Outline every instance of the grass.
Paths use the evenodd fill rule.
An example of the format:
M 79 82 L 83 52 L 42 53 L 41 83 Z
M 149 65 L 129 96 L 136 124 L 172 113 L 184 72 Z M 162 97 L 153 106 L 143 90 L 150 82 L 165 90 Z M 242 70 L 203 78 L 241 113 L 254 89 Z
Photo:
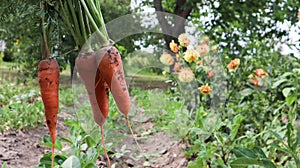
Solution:
M 133 78 L 134 78 L 135 81 L 147 81 L 145 82 L 154 81 L 159 81 L 163 82 L 167 80 L 168 79 L 161 75 L 158 75 L 157 73 L 150 71 L 146 69 L 138 70 L 128 69 L 127 74 L 128 77 Z M 125 70 L 126 72 L 126 69 Z
M 7 67 L 14 66 L 17 64 L 12 62 L 7 62 L 3 61 L 0 65 L 0 67 Z
M 163 87 L 164 89 L 166 86 L 165 81 L 168 79 L 162 75 L 158 75 L 158 74 L 147 69 L 141 69 L 141 70 L 129 68 L 124 67 L 127 75 L 126 79 L 127 78 L 129 82 L 132 86 L 136 86 L 141 87 L 145 89 L 150 89 Z M 2 62 L 0 69 L 1 70 L 0 77 L 7 80 L 11 82 L 15 82 L 15 80 L 22 81 L 27 81 L 31 79 L 28 79 L 24 76 L 19 73 L 19 69 L 13 67 L 17 65 L 18 64 L 11 62 Z M 66 87 L 69 87 L 71 74 L 70 73 L 70 65 L 67 65 L 65 69 L 60 73 L 61 83 L 62 85 L 67 84 L 69 85 Z

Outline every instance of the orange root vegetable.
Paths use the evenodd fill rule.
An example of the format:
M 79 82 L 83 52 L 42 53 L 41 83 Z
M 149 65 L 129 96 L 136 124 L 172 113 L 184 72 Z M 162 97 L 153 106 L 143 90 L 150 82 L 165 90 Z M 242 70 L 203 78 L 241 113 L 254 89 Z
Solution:
M 90 103 L 92 108 L 93 114 L 94 119 L 97 124 L 101 126 L 105 123 L 108 113 L 108 97 L 105 86 L 106 86 L 104 82 L 99 76 L 97 69 L 95 55 L 94 53 L 89 53 L 85 55 L 82 54 L 77 57 L 76 62 L 76 67 L 79 74 L 83 81 L 87 91 L 89 98 Z
M 122 61 L 119 51 L 113 46 L 107 46 L 97 51 L 97 57 L 96 57 L 98 65 L 98 68 L 100 75 L 103 79 L 108 85 L 119 110 L 119 111 L 125 115 L 126 121 L 130 130 L 139 149 L 141 149 L 134 135 L 128 119 L 128 114 L 130 110 L 130 98 L 128 90 L 125 79 Z
M 125 79 L 123 67 L 121 57 L 118 51 L 115 47 L 111 46 L 107 47 L 101 48 L 98 52 L 97 51 L 98 55 L 96 58 L 98 63 L 98 68 L 100 75 L 103 79 L 108 85 L 115 101 L 120 112 L 127 116 L 130 110 L 130 98 Z
M 95 53 L 93 52 L 94 53 L 81 54 L 77 57 L 76 62 L 76 66 L 77 70 L 85 85 L 89 98 L 93 114 L 94 120 L 100 127 L 100 129 L 102 136 L 102 144 L 104 149 L 104 153 L 108 161 L 108 165 L 110 168 L 110 160 L 107 154 L 106 149 L 104 142 L 104 136 L 103 125 L 105 122 L 108 115 L 109 107 L 109 91 L 108 87 L 106 83 L 99 74 L 97 70 L 97 66 L 95 57 Z
M 56 138 L 56 131 L 57 117 L 59 101 L 58 91 L 59 87 L 59 77 L 60 73 L 58 64 L 56 60 L 52 59 L 46 59 L 48 60 L 43 60 L 39 62 L 38 67 L 38 80 L 40 85 L 40 89 L 41 95 L 43 101 L 45 112 L 46 121 L 50 134 L 52 142 L 52 168 L 54 165 L 54 149 Z

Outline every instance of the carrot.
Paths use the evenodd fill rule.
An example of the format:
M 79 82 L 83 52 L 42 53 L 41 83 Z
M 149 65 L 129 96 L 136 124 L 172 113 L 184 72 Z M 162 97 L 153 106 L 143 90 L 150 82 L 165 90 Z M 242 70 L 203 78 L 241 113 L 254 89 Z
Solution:
M 40 90 L 44 106 L 45 112 L 46 121 L 48 128 L 49 129 L 52 142 L 52 168 L 54 165 L 54 149 L 56 138 L 56 125 L 57 121 L 58 105 L 58 95 L 59 81 L 59 77 L 60 73 L 57 61 L 53 59 L 46 59 L 48 60 L 43 60 L 39 62 L 38 67 L 38 79 L 40 86 Z
M 129 94 L 124 75 L 124 73 L 122 61 L 119 51 L 113 46 L 109 46 L 101 48 L 97 51 L 97 55 L 96 57 L 98 64 L 98 68 L 100 75 L 108 85 L 119 110 L 119 111 L 125 115 L 126 121 L 131 132 L 137 145 L 138 145 L 139 149 L 141 149 L 134 135 L 128 119 L 128 114 L 130 110 L 130 98 Z
M 103 96 L 104 90 L 105 92 L 105 86 L 99 77 L 97 70 L 96 63 L 95 55 L 94 52 L 90 52 L 92 53 L 80 54 L 76 59 L 76 66 L 77 70 L 85 85 L 89 98 L 90 103 L 92 108 L 94 120 L 99 126 L 103 125 L 106 120 L 108 113 L 108 96 Z M 100 97 L 100 95 L 98 94 L 102 94 L 102 96 L 105 100 L 101 101 L 99 97 L 97 102 L 96 96 Z M 97 90 L 97 95 L 96 93 Z
M 100 129 L 102 137 L 102 144 L 104 149 L 104 153 L 108 161 L 108 165 L 110 168 L 110 160 L 107 154 L 105 145 L 104 140 L 104 136 L 103 125 L 105 122 L 108 115 L 109 107 L 109 92 L 108 87 L 106 83 L 99 74 L 99 72 L 96 65 L 95 52 L 90 52 L 92 53 L 81 54 L 77 57 L 76 62 L 76 66 L 77 70 L 85 85 L 86 89 L 88 93 L 89 99 L 92 109 L 94 120 L 100 127 Z

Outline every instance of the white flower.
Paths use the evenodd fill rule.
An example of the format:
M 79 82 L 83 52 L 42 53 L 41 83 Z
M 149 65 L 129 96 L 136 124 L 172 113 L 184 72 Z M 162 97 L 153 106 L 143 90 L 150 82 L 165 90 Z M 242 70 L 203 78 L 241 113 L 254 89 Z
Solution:
M 171 55 L 166 52 L 165 52 L 161 55 L 160 60 L 164 65 L 168 65 L 169 66 L 173 64 L 174 64 L 174 59 Z
M 188 68 L 184 68 L 178 73 L 178 77 L 179 81 L 184 82 L 182 83 L 187 83 L 192 81 L 194 78 L 194 74 L 192 70 Z

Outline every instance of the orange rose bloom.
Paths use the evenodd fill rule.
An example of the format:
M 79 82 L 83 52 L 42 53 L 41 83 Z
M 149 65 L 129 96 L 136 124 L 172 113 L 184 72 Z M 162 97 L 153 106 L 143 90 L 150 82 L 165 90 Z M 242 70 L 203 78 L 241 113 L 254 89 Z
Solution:
M 229 70 L 230 71 L 236 70 L 239 66 L 240 64 L 240 59 L 237 58 L 233 60 L 227 65 L 227 67 Z
M 170 48 L 172 52 L 177 53 L 178 53 L 179 48 L 178 50 L 178 44 L 173 41 L 175 40 L 172 40 L 169 45 Z
M 205 85 L 206 86 L 202 86 L 198 88 L 201 93 L 204 94 L 210 94 L 211 92 L 211 88 L 209 86 Z
M 256 76 L 263 78 L 267 77 L 268 75 L 266 72 L 265 73 L 263 69 L 256 69 L 255 72 Z
M 259 84 L 258 78 L 256 77 L 255 76 L 252 80 L 252 83 L 256 86 L 260 85 Z
M 215 72 L 213 70 L 209 70 L 207 74 L 207 78 L 210 79 L 214 77 L 215 76 Z

